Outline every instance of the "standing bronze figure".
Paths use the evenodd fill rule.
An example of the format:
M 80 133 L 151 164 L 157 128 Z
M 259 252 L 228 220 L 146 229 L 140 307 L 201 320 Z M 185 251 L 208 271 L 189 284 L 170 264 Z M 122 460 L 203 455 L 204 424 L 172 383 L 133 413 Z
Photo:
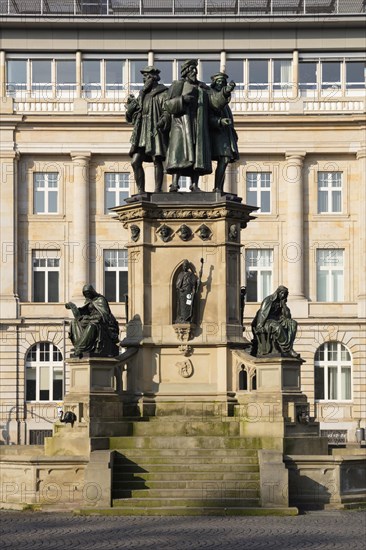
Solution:
M 275 292 L 264 299 L 252 323 L 253 341 L 252 355 L 260 356 L 280 354 L 282 356 L 296 358 L 300 358 L 299 354 L 293 350 L 293 344 L 296 336 L 297 326 L 297 322 L 291 318 L 290 310 L 287 305 L 288 289 L 283 286 L 279 286 Z
M 191 59 L 183 63 L 181 69 L 181 80 L 174 81 L 169 89 L 164 107 L 166 117 L 171 117 L 171 125 L 166 164 L 166 173 L 174 175 L 170 191 L 179 191 L 179 176 L 189 176 L 191 180 L 190 191 L 199 191 L 198 182 L 200 175 L 208 174 L 212 172 L 209 130 L 209 111 L 208 86 L 197 79 L 197 60 Z
M 169 121 L 169 117 L 161 118 L 163 104 L 168 88 L 162 84 L 159 84 L 160 76 L 159 77 L 160 70 L 153 66 L 148 66 L 141 70 L 144 84 L 142 89 L 137 97 L 131 95 L 127 98 L 126 109 L 126 118 L 127 122 L 132 123 L 134 127 L 131 138 L 131 148 L 129 153 L 132 158 L 131 164 L 139 193 L 145 192 L 145 175 L 143 167 L 143 162 L 153 162 L 155 175 L 155 192 L 161 192 L 162 188 L 164 172 L 163 161 L 165 159 L 167 147 L 167 134 L 164 127 L 164 123 Z
M 83 294 L 85 298 L 85 303 L 82 307 L 78 307 L 72 302 L 65 304 L 66 308 L 71 310 L 75 318 L 71 322 L 69 336 L 74 346 L 74 355 L 80 357 L 86 352 L 105 357 L 110 356 L 117 356 L 119 352 L 118 344 L 119 340 L 119 329 L 117 321 L 111 312 L 108 302 L 105 297 L 97 293 L 91 284 L 83 286 Z
M 200 287 L 202 272 L 202 267 L 199 275 L 197 276 L 188 260 L 184 260 L 182 266 L 182 270 L 178 275 L 176 282 L 176 318 L 175 323 L 192 323 L 194 318 L 194 310 L 196 295 Z
M 217 167 L 215 173 L 215 177 L 214 192 L 222 192 L 224 187 L 225 172 L 229 163 L 233 163 L 239 159 L 239 155 L 237 143 L 238 139 L 233 123 L 233 116 L 229 104 L 231 97 L 231 92 L 235 89 L 235 84 L 232 80 L 228 85 L 227 82 L 228 76 L 224 73 L 220 72 L 211 77 L 212 82 L 211 85 L 210 102 L 211 114 L 210 118 L 212 159 L 217 161 Z

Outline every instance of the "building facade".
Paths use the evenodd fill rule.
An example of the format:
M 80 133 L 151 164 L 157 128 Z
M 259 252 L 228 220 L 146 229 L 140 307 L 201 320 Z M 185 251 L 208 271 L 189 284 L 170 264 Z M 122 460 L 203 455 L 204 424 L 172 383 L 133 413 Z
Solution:
M 312 414 L 334 441 L 353 441 L 357 424 L 365 425 L 366 356 L 365 341 L 366 292 L 366 239 L 365 2 L 361 0 L 295 0 L 199 2 L 194 0 L 97 0 L 88 2 L 71 0 L 4 0 L 0 1 L 0 146 L 1 168 L 0 195 L 1 223 L 0 336 L 0 436 L 2 444 L 38 443 L 51 431 L 69 381 L 65 361 L 71 349 L 67 336 L 69 314 L 63 305 L 70 300 L 82 304 L 81 286 L 89 282 L 109 299 L 123 335 L 126 318 L 125 298 L 128 278 L 127 233 L 108 210 L 136 192 L 129 156 L 131 126 L 124 121 L 125 102 L 129 94 L 137 94 L 142 86 L 141 68 L 154 63 L 161 71 L 161 81 L 168 85 L 179 76 L 181 63 L 188 58 L 198 58 L 199 78 L 210 84 L 210 76 L 222 69 L 237 83 L 231 104 L 239 140 L 240 160 L 226 170 L 225 190 L 240 195 L 247 204 L 259 206 L 257 216 L 242 233 L 242 283 L 247 289 L 245 312 L 245 335 L 251 340 L 250 323 L 262 300 L 282 283 L 289 288 L 291 312 L 300 324 L 295 348 L 303 356 L 302 388 L 311 402 Z M 145 164 L 148 191 L 153 191 L 153 166 Z M 213 189 L 213 174 L 200 179 L 203 191 Z M 233 380 L 231 391 L 241 392 L 239 380 Z M 171 178 L 165 175 L 164 190 L 168 190 Z M 181 191 L 188 190 L 187 181 L 182 180 Z

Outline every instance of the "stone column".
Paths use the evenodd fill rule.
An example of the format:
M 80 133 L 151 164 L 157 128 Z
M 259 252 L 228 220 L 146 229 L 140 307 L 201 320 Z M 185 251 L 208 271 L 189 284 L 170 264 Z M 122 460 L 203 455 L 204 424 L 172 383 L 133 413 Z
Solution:
M 92 153 L 84 152 L 75 152 L 71 154 L 73 163 L 72 168 L 73 198 L 72 196 L 73 203 L 72 242 L 69 247 L 71 256 L 69 260 L 72 267 L 72 282 L 71 291 L 72 301 L 79 300 L 82 296 L 82 287 L 89 282 L 89 248 L 88 250 L 89 237 L 89 164 Z
M 293 93 L 292 95 L 293 99 L 296 99 L 298 95 L 299 83 L 299 53 L 296 49 L 293 53 L 293 72 L 292 76 L 293 88 Z
M 0 96 L 5 98 L 6 94 L 6 90 L 5 63 L 6 65 L 5 57 L 5 53 L 2 49 L 0 52 Z
M 303 229 L 304 225 L 303 212 L 303 164 L 306 153 L 301 151 L 286 152 L 287 165 L 284 171 L 283 178 L 287 184 L 287 242 L 283 244 L 282 259 L 287 267 L 287 285 L 289 289 L 289 302 L 293 317 L 308 317 L 308 304 L 304 294 L 304 246 Z
M 19 155 L 12 151 L 7 151 L 5 152 L 0 152 L 0 217 L 1 221 L 0 236 L 1 245 L 0 284 L 0 318 L 5 319 L 16 319 L 18 315 L 17 274 L 17 171 Z
M 358 276 L 359 289 L 358 292 L 358 317 L 362 318 L 366 317 L 366 220 L 365 215 L 366 193 L 366 146 L 363 146 L 357 153 L 357 158 L 359 166 L 360 181 L 359 212 L 359 220 L 358 225 L 360 234 L 359 241 L 359 253 Z

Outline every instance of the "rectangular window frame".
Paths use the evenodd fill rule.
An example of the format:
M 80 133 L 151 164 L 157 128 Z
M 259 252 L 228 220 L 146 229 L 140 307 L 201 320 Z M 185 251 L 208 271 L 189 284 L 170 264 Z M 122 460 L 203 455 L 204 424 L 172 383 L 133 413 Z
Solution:
M 316 301 L 322 303 L 341 303 L 345 301 L 345 248 L 316 248 Z M 340 299 L 335 299 L 337 290 L 335 281 L 336 277 L 336 273 L 341 271 L 341 289 L 342 293 Z M 331 262 L 331 256 L 334 255 L 333 262 L 326 265 L 326 256 L 329 256 L 329 262 Z M 325 286 L 325 294 L 323 294 L 321 287 L 321 281 Z M 339 260 L 341 258 L 341 264 L 335 265 Z
M 32 302 L 37 303 L 60 303 L 60 250 L 32 250 Z M 51 287 L 51 280 L 53 272 L 58 274 L 57 281 L 57 300 L 50 300 Z M 42 294 L 43 299 L 36 299 L 37 295 L 41 295 L 41 291 L 36 289 L 36 279 L 42 280 L 40 277 L 36 277 L 35 273 L 44 273 L 44 280 L 43 282 L 44 286 Z
M 33 214 L 39 216 L 49 215 L 54 216 L 59 214 L 60 206 L 60 174 L 57 172 L 44 172 L 38 171 L 33 173 Z M 37 211 L 37 192 L 42 193 L 36 189 L 43 190 L 44 212 Z M 50 211 L 51 196 L 56 195 L 56 202 L 57 206 L 56 211 Z M 44 187 L 37 187 L 37 180 L 39 177 L 39 180 L 44 179 Z M 53 179 L 56 179 L 56 186 L 52 185 L 54 183 Z
M 272 214 L 272 173 L 269 171 L 265 171 L 255 172 L 250 170 L 246 172 L 246 204 L 259 207 L 255 214 L 268 215 Z M 269 195 L 269 210 L 262 211 L 262 202 L 265 195 Z M 251 193 L 256 202 L 252 204 L 250 194 Z
M 274 255 L 274 250 L 270 248 L 246 248 L 245 253 L 245 271 L 247 292 L 246 297 L 246 301 L 249 303 L 258 303 L 262 302 L 264 298 L 273 292 L 273 281 L 274 271 L 273 267 Z M 248 280 L 248 273 L 256 273 L 256 300 L 251 299 L 250 295 L 251 291 Z M 264 274 L 269 274 L 269 284 L 265 285 L 265 279 Z M 267 286 L 267 290 L 263 290 L 265 286 Z M 255 265 L 250 265 L 252 263 Z
M 103 252 L 103 278 L 104 294 L 108 301 L 114 303 L 125 303 L 125 298 L 124 294 L 121 294 L 123 289 L 120 288 L 120 273 L 127 273 L 127 279 L 128 279 L 128 253 L 127 249 L 105 249 Z M 107 273 L 115 273 L 115 284 L 114 295 L 112 296 L 110 291 L 107 287 Z M 108 262 L 115 265 L 107 265 Z M 128 281 L 127 280 L 126 289 L 127 291 Z
M 126 204 L 125 199 L 131 196 L 131 172 L 104 172 L 104 214 L 109 215 L 114 215 L 114 213 L 109 211 L 109 208 Z M 110 197 L 114 197 L 114 201 L 110 202 L 108 201 Z M 121 197 L 124 200 L 121 202 Z M 112 185 L 113 182 L 116 185 Z M 108 204 L 112 204 L 113 202 L 113 206 Z
M 340 214 L 344 213 L 343 198 L 344 193 L 343 190 L 343 173 L 340 171 L 333 171 L 319 170 L 317 173 L 317 192 L 318 214 Z M 340 203 L 340 209 L 336 209 L 337 202 Z M 326 208 L 321 206 L 322 203 L 326 203 Z M 340 194 L 340 199 L 336 199 L 338 194 Z M 339 182 L 341 185 L 334 185 Z

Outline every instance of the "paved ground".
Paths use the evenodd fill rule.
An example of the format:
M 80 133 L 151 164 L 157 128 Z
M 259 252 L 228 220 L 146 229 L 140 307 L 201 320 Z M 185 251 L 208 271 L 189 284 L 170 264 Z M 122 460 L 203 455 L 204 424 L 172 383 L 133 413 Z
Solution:
M 116 549 L 145 550 L 156 549 L 183 550 L 187 549 L 256 550 L 271 548 L 278 550 L 328 549 L 351 550 L 366 550 L 366 512 L 354 511 L 315 512 L 295 517 L 227 517 L 103 517 L 99 516 L 75 517 L 69 514 L 52 513 L 0 511 L 0 548 L 16 550 L 54 550 L 75 549 L 105 550 Z

